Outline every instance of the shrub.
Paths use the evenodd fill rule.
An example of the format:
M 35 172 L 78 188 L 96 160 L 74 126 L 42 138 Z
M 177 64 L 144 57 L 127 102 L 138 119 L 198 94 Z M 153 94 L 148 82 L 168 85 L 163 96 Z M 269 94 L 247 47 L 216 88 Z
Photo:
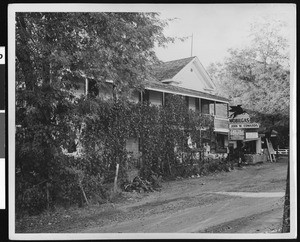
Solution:
M 198 162 L 186 141 L 189 136 L 199 145 L 201 142 L 199 132 L 199 128 L 208 127 L 210 131 L 213 123 L 211 117 L 205 116 L 187 109 L 183 98 L 171 95 L 166 98 L 167 105 L 163 107 L 156 107 L 144 102 L 135 104 L 124 100 L 107 101 L 94 97 L 78 99 L 70 113 L 64 117 L 64 123 L 62 122 L 52 130 L 45 130 L 44 126 L 39 126 L 39 132 L 27 129 L 19 129 L 17 133 L 18 138 L 17 147 L 17 168 L 20 172 L 16 180 L 17 185 L 23 188 L 22 182 L 26 181 L 26 188 L 18 189 L 17 204 L 18 209 L 41 211 L 57 204 L 77 204 L 81 207 L 85 202 L 106 200 L 110 195 L 106 185 L 113 183 L 117 164 L 119 164 L 118 180 L 120 184 L 126 183 L 128 179 L 127 172 L 130 166 L 129 154 L 125 148 L 126 140 L 131 137 L 136 137 L 140 139 L 142 152 L 139 176 L 144 179 L 158 186 L 159 177 L 164 179 L 179 176 L 187 177 L 191 174 L 203 173 L 203 169 L 199 166 L 192 166 Z M 76 142 L 78 154 L 72 156 L 64 154 L 63 150 L 68 148 Z M 206 168 L 210 171 L 219 169 L 217 164 L 212 164 Z M 46 181 L 47 187 L 40 186 L 36 187 L 38 183 Z M 181 161 L 177 158 L 181 155 Z

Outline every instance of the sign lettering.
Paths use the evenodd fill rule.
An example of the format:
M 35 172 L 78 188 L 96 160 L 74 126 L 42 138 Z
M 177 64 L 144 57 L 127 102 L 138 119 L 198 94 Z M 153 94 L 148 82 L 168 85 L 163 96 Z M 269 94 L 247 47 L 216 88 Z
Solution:
M 237 123 L 250 122 L 250 118 L 236 118 L 234 119 L 233 119 L 228 120 L 232 123 Z
M 229 119 L 230 123 L 250 123 L 250 118 L 249 114 L 245 113 L 241 114 L 236 116 L 236 117 Z
M 240 129 L 255 128 L 259 128 L 259 124 L 257 123 L 240 123 L 238 124 L 229 124 L 229 128 L 232 129 Z

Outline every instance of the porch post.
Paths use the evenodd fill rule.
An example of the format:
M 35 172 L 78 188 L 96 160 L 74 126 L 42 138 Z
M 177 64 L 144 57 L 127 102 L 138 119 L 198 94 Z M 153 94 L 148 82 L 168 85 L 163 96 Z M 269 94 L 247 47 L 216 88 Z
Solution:
M 201 98 L 199 98 L 199 112 L 202 113 L 201 102 Z
M 143 91 L 141 91 L 140 94 L 140 102 L 143 102 Z
M 214 116 L 216 116 L 216 101 L 214 101 Z
M 88 80 L 86 77 L 85 82 L 85 95 L 89 94 L 88 93 Z
M 227 102 L 227 119 L 229 116 L 229 104 Z

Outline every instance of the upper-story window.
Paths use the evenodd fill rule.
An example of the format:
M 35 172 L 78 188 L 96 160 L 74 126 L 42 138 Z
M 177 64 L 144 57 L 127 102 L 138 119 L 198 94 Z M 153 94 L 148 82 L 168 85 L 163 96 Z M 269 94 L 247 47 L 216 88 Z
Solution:
M 209 100 L 201 99 L 201 112 L 204 114 L 209 114 L 209 107 L 210 101 Z
M 185 100 L 187 108 L 189 108 L 189 97 L 187 96 L 185 96 Z
M 144 90 L 144 91 L 140 93 L 139 97 L 139 101 L 142 102 L 149 102 L 149 92 L 151 91 L 147 90 Z
M 172 94 L 168 93 L 164 93 L 164 103 L 163 104 L 164 106 L 169 104 L 170 100 L 172 96 Z
M 214 115 L 215 115 L 215 102 L 213 101 L 209 101 L 209 114 Z
M 88 82 L 88 94 L 92 95 L 93 96 L 98 96 L 99 94 L 99 89 L 98 89 L 96 81 L 92 79 L 89 79 Z
M 150 90 L 149 93 L 149 101 L 152 105 L 161 106 L 163 105 L 163 94 L 162 92 Z
M 195 98 L 194 101 L 195 99 L 195 109 L 196 111 L 200 111 L 200 109 L 199 98 Z

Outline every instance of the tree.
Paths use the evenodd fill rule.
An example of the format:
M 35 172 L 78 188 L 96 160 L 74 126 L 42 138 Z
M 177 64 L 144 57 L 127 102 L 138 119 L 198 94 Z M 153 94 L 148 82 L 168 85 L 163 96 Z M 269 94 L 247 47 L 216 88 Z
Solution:
M 73 92 L 88 78 L 94 80 L 99 88 L 108 80 L 112 80 L 120 95 L 131 89 L 143 89 L 143 81 L 150 75 L 146 65 L 157 61 L 153 48 L 155 44 L 162 45 L 174 39 L 163 36 L 163 29 L 168 22 L 160 20 L 157 13 L 60 13 L 24 12 L 16 14 L 16 123 L 18 127 L 16 137 L 16 174 L 17 193 L 23 196 L 21 204 L 31 206 L 36 201 L 42 209 L 51 202 L 50 196 L 51 190 L 55 190 L 55 184 L 59 185 L 61 174 L 66 171 L 67 162 L 62 159 L 62 148 L 70 146 L 80 126 L 85 119 L 93 116 L 93 108 L 87 109 L 83 115 L 78 115 L 78 102 L 89 102 L 89 107 L 92 102 L 86 99 L 76 99 Z M 29 196 L 24 196 L 30 192 L 35 195 Z M 30 197 L 29 202 L 23 199 Z M 37 206 L 33 207 L 38 211 Z
M 253 24 L 250 35 L 251 41 L 251 45 L 240 49 L 228 49 L 229 57 L 226 58 L 223 63 L 214 63 L 209 66 L 208 71 L 219 87 L 219 94 L 224 95 L 232 99 L 234 105 L 238 104 L 242 104 L 244 108 L 252 110 L 256 113 L 261 113 L 268 117 L 268 126 L 272 128 L 279 126 L 284 126 L 288 127 L 289 107 L 290 69 L 289 71 L 289 49 L 288 42 L 282 33 L 284 24 L 280 22 L 275 22 L 266 21 Z M 260 121 L 265 122 L 266 120 L 262 118 L 258 115 Z

